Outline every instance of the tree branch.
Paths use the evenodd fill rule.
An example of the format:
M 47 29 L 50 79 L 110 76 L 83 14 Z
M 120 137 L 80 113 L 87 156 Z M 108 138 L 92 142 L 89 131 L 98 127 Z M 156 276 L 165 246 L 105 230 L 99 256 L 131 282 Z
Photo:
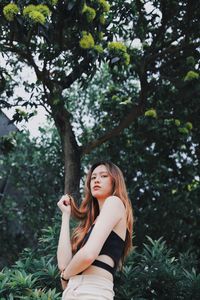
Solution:
M 71 73 L 63 80 L 59 81 L 58 84 L 62 86 L 63 89 L 68 88 L 70 87 L 73 82 L 74 82 L 79 78 L 80 78 L 83 73 L 85 73 L 87 74 L 90 69 L 90 64 L 94 62 L 94 58 L 93 60 L 90 58 L 85 58 L 79 63 L 81 64 L 76 65 L 73 69 Z
M 188 43 L 183 43 L 180 45 L 172 45 L 172 44 L 168 46 L 168 47 L 163 50 L 159 52 L 161 49 L 157 49 L 157 53 L 156 53 L 152 55 L 146 56 L 145 61 L 146 59 L 146 64 L 148 64 L 155 61 L 156 59 L 160 58 L 160 59 L 164 57 L 164 55 L 169 54 L 175 54 L 175 53 L 180 51 L 181 50 L 192 50 L 199 47 L 200 46 L 200 42 L 195 42 L 197 43 L 186 44 Z
M 5 50 L 9 51 L 13 53 L 14 53 L 19 56 L 24 60 L 27 62 L 28 62 L 28 64 L 34 68 L 36 74 L 38 79 L 41 79 L 42 73 L 42 71 L 40 71 L 31 54 L 27 52 L 25 52 L 18 48 L 13 45 L 5 47 Z
M 88 143 L 87 145 L 80 147 L 80 150 L 81 156 L 88 154 L 94 149 L 112 138 L 119 135 L 123 130 L 129 126 L 140 116 L 144 113 L 147 100 L 148 88 L 147 75 L 145 61 L 141 66 L 140 73 L 139 75 L 141 87 L 139 99 L 139 104 L 132 107 L 132 108 L 127 115 L 125 115 L 123 119 L 119 122 L 119 125 L 114 128 L 110 130 L 100 137 Z
M 100 137 L 93 141 L 89 142 L 86 146 L 82 147 L 81 151 L 81 155 L 89 154 L 93 149 L 97 147 L 114 137 L 120 135 L 121 132 L 126 128 L 135 120 L 141 115 L 143 114 L 144 110 L 144 109 L 141 104 L 137 106 L 134 106 L 126 116 L 121 121 L 118 126 L 117 126 L 113 129 L 112 129 Z

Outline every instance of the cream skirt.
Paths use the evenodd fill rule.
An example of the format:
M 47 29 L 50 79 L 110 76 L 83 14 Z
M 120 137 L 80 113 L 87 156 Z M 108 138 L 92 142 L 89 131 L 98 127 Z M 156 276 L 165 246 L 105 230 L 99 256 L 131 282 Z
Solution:
M 72 277 L 71 277 L 68 283 L 67 287 L 64 291 L 62 295 L 62 300 L 114 300 L 113 282 L 110 280 L 98 275 L 77 275 Z

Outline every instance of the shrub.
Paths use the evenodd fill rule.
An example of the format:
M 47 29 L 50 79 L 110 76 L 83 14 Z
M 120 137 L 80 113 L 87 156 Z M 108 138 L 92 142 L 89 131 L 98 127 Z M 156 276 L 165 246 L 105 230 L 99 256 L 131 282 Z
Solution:
M 165 242 L 161 238 L 153 241 L 151 238 L 148 238 L 148 243 L 144 245 L 143 251 L 139 254 L 136 250 L 132 253 L 123 269 L 122 273 L 117 274 L 115 283 L 116 289 L 116 300 L 137 300 L 148 300 L 152 299 L 166 300 L 173 300 L 177 299 L 186 300 L 191 299 L 196 300 L 200 298 L 200 274 L 196 274 L 194 267 L 197 262 L 195 257 L 191 253 L 182 254 L 177 258 L 173 256 L 172 250 L 167 249 Z
M 168 299 L 173 300 L 178 299 L 182 300 L 191 299 L 196 300 L 200 298 L 200 275 L 196 273 L 194 267 L 197 262 L 195 256 L 189 252 L 182 254 L 177 258 L 173 257 L 173 252 L 167 248 L 165 242 L 161 238 L 154 241 L 149 237 L 147 242 L 144 246 L 143 250 L 140 254 L 137 250 L 133 251 L 124 265 L 122 272 L 117 272 L 115 282 L 115 291 L 116 295 L 115 300 L 145 300 L 156 299 L 163 300 Z M 10 269 L 4 268 L 0 274 L 0 299 L 44 299 L 60 299 L 61 295 L 61 289 L 59 281 L 59 274 L 55 258 L 59 232 L 60 223 L 57 218 L 54 226 L 43 230 L 43 236 L 39 239 L 37 248 L 33 250 L 28 249 L 24 249 L 20 259 Z

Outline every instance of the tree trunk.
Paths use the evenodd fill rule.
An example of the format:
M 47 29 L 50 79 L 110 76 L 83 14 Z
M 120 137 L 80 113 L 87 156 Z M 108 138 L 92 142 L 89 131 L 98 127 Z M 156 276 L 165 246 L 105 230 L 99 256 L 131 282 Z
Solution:
M 61 139 L 63 155 L 64 165 L 65 176 L 64 181 L 64 193 L 68 193 L 72 195 L 79 203 L 80 197 L 80 169 L 81 171 L 80 164 L 80 150 L 77 144 L 75 136 L 70 123 L 70 115 L 63 105 L 62 108 L 59 108 L 53 111 L 52 112 L 53 117 Z

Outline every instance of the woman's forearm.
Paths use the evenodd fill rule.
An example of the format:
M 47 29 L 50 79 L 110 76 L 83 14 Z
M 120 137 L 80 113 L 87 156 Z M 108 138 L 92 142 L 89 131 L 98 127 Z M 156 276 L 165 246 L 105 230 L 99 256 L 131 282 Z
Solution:
M 63 271 L 67 266 L 72 258 L 72 252 L 70 236 L 70 228 L 69 224 L 70 220 L 70 215 L 66 213 L 63 213 L 62 216 L 62 221 L 59 239 L 57 251 L 57 255 L 58 267 L 60 271 Z
M 94 260 L 88 252 L 86 248 L 87 247 L 83 247 L 75 254 L 67 266 L 63 273 L 63 277 L 66 279 L 69 279 L 70 277 L 78 274 L 89 267 L 92 263 Z

